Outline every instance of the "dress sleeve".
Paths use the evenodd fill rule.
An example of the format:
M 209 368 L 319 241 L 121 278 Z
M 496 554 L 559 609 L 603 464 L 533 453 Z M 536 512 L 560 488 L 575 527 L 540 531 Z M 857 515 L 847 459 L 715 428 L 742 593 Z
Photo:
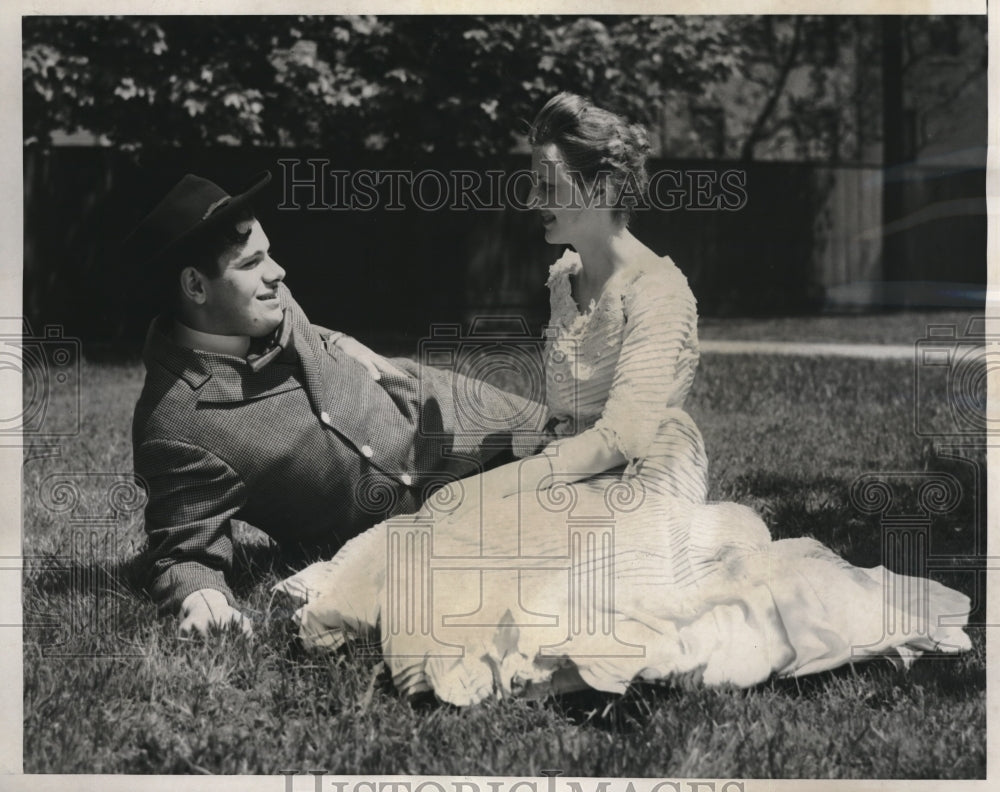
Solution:
M 601 433 L 610 446 L 618 449 L 630 463 L 645 457 L 668 410 L 682 406 L 692 383 L 698 360 L 696 302 L 680 271 L 662 273 L 643 271 L 626 286 L 621 297 L 625 324 L 622 346 L 608 398 L 601 416 L 592 430 Z

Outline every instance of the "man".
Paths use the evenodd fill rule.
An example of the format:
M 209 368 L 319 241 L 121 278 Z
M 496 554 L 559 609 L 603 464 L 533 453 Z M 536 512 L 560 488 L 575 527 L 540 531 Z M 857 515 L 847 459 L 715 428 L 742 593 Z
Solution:
M 311 324 L 284 284 L 285 270 L 270 257 L 268 237 L 250 209 L 250 200 L 271 180 L 267 173 L 249 189 L 233 198 L 209 180 L 187 174 L 140 224 L 127 243 L 128 261 L 146 263 L 140 271 L 164 295 L 164 312 L 151 324 L 143 355 L 147 373 L 133 420 L 134 467 L 149 492 L 145 518 L 151 568 L 149 590 L 163 612 L 180 614 L 180 633 L 206 633 L 214 626 L 236 625 L 249 632 L 225 579 L 232 565 L 232 520 L 242 520 L 262 530 L 284 547 L 330 549 L 390 515 L 415 511 L 435 486 L 476 471 L 515 441 L 522 451 L 532 451 L 547 416 L 541 406 L 481 384 L 469 389 L 448 372 L 405 361 L 388 362 L 349 337 Z M 462 411 L 453 397 L 474 391 L 480 404 Z M 477 413 L 492 432 L 476 427 Z

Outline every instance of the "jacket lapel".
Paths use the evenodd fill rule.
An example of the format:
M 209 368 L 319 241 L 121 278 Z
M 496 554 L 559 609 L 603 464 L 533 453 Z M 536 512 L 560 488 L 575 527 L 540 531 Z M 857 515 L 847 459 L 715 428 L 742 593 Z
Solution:
M 159 316 L 151 325 L 147 337 L 143 358 L 147 369 L 154 364 L 159 364 L 187 383 L 193 390 L 198 391 L 198 402 L 232 403 L 249 401 L 300 388 L 302 384 L 295 378 L 296 366 L 279 360 L 254 373 L 247 361 L 233 356 L 192 350 L 174 343 L 166 332 L 166 320 Z M 288 332 L 283 332 L 282 337 L 288 336 Z
M 155 365 L 163 367 L 188 384 L 192 389 L 196 390 L 203 386 L 212 376 L 206 364 L 198 352 L 176 345 L 170 338 L 167 332 L 167 319 L 157 316 L 150 325 L 143 352 L 143 360 L 147 371 Z
M 319 335 L 300 312 L 288 311 L 293 318 L 291 326 L 293 343 L 298 354 L 302 369 L 304 384 L 314 412 L 319 416 L 325 414 L 330 418 L 329 425 L 348 440 L 357 450 L 370 443 L 365 394 L 368 376 L 366 371 L 362 379 L 354 369 L 360 366 L 354 360 L 335 348 L 328 351 Z
M 198 397 L 199 403 L 230 403 L 250 401 L 269 397 L 281 393 L 302 388 L 302 384 L 295 378 L 295 366 L 287 363 L 273 362 L 261 371 L 253 372 L 245 361 L 234 364 L 229 361 L 219 361 L 212 368 L 212 376 L 201 388 Z
M 327 350 L 318 330 L 312 326 L 283 283 L 278 292 L 285 310 L 280 339 L 281 345 L 297 354 L 284 360 L 280 357 L 259 371 L 253 372 L 248 361 L 232 356 L 191 350 L 175 344 L 164 331 L 164 320 L 156 319 L 150 329 L 144 354 L 147 368 L 154 362 L 168 369 L 197 392 L 200 403 L 241 403 L 304 387 L 317 420 L 340 435 L 361 455 L 388 472 L 406 470 L 411 444 L 399 432 L 398 410 L 378 382 L 373 380 L 361 364 L 337 349 Z M 384 406 L 392 407 L 392 415 L 377 412 Z
M 411 433 L 413 428 L 412 418 L 402 415 L 380 383 L 374 380 L 361 364 L 335 347 L 327 349 L 317 329 L 313 327 L 293 300 L 286 311 L 286 321 L 290 318 L 291 342 L 297 351 L 301 365 L 303 381 L 315 414 L 329 427 L 335 431 L 373 464 L 393 475 L 409 470 L 408 460 L 413 446 L 408 432 L 400 433 L 401 423 L 406 422 Z

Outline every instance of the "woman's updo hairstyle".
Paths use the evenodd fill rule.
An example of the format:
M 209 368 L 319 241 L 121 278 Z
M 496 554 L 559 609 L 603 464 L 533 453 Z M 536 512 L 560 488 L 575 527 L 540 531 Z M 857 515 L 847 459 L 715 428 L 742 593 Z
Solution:
M 602 173 L 609 192 L 607 202 L 615 207 L 615 216 L 627 220 L 633 204 L 645 194 L 648 182 L 645 164 L 650 147 L 644 127 L 637 124 L 630 124 L 621 116 L 598 107 L 580 96 L 567 92 L 562 92 L 551 98 L 538 113 L 529 131 L 529 143 L 534 147 L 551 143 L 557 147 L 567 168 L 575 179 L 592 186 Z M 627 183 L 630 187 L 621 203 L 618 198 Z

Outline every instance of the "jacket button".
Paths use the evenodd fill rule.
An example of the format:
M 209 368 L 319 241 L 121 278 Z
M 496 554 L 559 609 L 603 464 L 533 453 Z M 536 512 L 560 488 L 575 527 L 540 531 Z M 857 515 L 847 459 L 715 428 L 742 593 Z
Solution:
M 370 459 L 373 455 L 373 449 L 368 445 L 363 445 L 361 448 L 361 452 L 363 456 Z
M 322 411 L 320 416 L 321 420 L 324 424 L 331 425 L 331 420 L 330 416 L 327 411 Z
M 407 473 L 405 473 L 400 476 L 400 480 L 404 485 L 408 486 L 412 486 L 412 477 Z

